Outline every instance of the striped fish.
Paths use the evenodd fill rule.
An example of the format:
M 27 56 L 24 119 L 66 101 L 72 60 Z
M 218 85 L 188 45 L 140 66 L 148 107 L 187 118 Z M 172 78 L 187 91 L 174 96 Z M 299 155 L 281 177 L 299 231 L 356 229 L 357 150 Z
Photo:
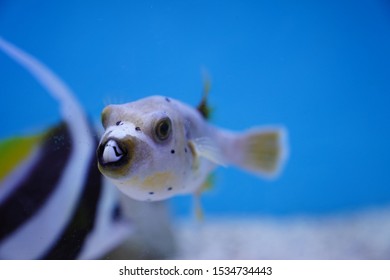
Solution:
M 132 232 L 132 224 L 121 214 L 118 193 L 101 175 L 96 166 L 95 151 L 98 143 L 83 111 L 76 100 L 71 90 L 49 69 L 37 60 L 0 37 L 0 49 L 29 72 L 59 103 L 63 122 L 38 135 L 23 137 L 14 137 L 0 142 L 0 259 L 88 259 L 99 258 L 122 242 Z

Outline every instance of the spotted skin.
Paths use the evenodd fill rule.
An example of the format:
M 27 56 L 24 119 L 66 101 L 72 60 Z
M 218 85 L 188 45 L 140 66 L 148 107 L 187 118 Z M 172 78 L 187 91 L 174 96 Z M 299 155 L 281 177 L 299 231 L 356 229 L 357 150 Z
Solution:
M 195 109 L 177 100 L 161 96 L 152 96 L 137 101 L 124 104 L 107 106 L 102 113 L 102 123 L 105 131 L 101 138 L 97 153 L 99 170 L 119 188 L 123 193 L 137 200 L 150 201 L 162 200 L 181 194 L 197 193 L 207 180 L 209 174 L 219 165 L 235 165 L 259 175 L 272 176 L 277 173 L 284 159 L 283 130 L 276 128 L 270 128 L 274 135 L 266 137 L 257 137 L 257 134 L 262 135 L 262 130 L 250 136 L 246 133 L 235 133 L 217 128 L 211 125 L 207 121 L 205 112 L 206 100 L 202 99 L 201 110 Z

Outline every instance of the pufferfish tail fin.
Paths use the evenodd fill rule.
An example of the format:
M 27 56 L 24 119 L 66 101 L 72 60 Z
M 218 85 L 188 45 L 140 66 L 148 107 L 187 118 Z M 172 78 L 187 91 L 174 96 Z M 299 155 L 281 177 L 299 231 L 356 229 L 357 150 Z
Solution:
M 280 172 L 286 160 L 288 152 L 287 143 L 287 133 L 284 128 L 271 127 L 269 128 L 256 128 L 242 134 L 237 135 L 233 138 L 231 150 L 229 158 L 232 164 L 257 175 L 268 178 L 276 177 Z

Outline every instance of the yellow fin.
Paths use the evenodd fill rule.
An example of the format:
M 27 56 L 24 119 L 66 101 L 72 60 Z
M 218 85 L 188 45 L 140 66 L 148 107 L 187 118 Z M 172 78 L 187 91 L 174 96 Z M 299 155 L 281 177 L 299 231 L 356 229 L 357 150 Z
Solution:
M 194 214 L 196 218 L 196 220 L 201 221 L 205 220 L 204 219 L 204 213 L 203 208 L 201 202 L 201 196 L 205 187 L 207 180 L 206 181 L 206 182 L 202 184 L 199 188 L 194 194 L 194 199 L 193 197 L 194 205 Z
M 42 138 L 42 135 L 34 135 L 36 136 L 24 137 L 16 137 L 4 140 L 0 144 L 0 181 L 2 180 L 17 166 L 28 156 Z
M 201 203 L 200 194 L 195 194 L 194 197 L 194 214 L 196 218 L 196 220 L 201 221 L 205 220 L 204 219 L 204 212 Z
M 205 181 L 202 185 L 199 191 L 201 192 L 199 193 L 203 193 L 212 189 L 214 185 L 215 181 L 215 173 L 210 173 L 207 177 Z
M 194 196 L 194 212 L 195 216 L 198 221 L 203 221 L 204 219 L 204 213 L 203 208 L 201 202 L 201 196 L 204 192 L 209 190 L 213 187 L 215 179 L 214 173 L 210 173 L 204 182 L 195 193 Z
M 255 173 L 269 177 L 272 177 L 278 174 L 285 160 L 287 152 L 286 143 L 286 132 L 282 129 L 267 129 L 265 130 L 254 130 L 246 134 L 241 138 L 244 154 L 240 166 Z

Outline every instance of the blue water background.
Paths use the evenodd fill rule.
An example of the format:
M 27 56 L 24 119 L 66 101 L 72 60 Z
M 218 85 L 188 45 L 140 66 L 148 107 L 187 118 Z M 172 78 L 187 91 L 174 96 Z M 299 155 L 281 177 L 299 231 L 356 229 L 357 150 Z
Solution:
M 262 180 L 233 168 L 222 168 L 217 171 L 214 188 L 203 196 L 203 205 L 207 215 L 239 215 L 264 214 L 269 215 L 322 214 L 390 205 L 390 4 L 385 0 L 349 1 L 344 0 L 310 1 L 116 1 L 36 1 L 2 0 L 0 4 L 0 35 L 37 57 L 57 73 L 74 91 L 85 110 L 94 122 L 98 123 L 101 110 L 106 104 L 127 102 L 153 94 L 162 94 L 196 105 L 200 99 L 202 88 L 202 69 L 207 69 L 212 79 L 210 102 L 214 109 L 213 124 L 234 130 L 242 130 L 256 125 L 283 124 L 289 131 L 290 157 L 280 178 L 273 181 Z M 0 138 L 38 131 L 60 120 L 57 103 L 26 72 L 4 55 L 0 53 L 0 83 L 1 99 Z M 172 212 L 179 216 L 190 216 L 192 199 L 188 196 L 171 199 Z

